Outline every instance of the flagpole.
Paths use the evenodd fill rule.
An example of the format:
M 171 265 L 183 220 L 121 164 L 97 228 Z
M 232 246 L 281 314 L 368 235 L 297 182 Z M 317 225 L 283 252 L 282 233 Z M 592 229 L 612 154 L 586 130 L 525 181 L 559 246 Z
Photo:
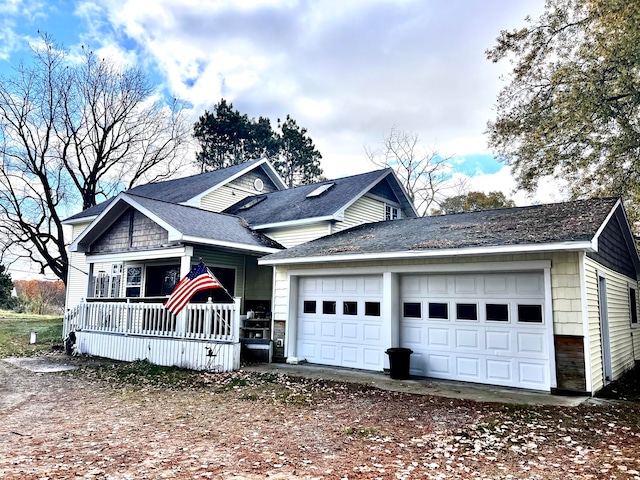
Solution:
M 209 267 L 205 265 L 206 268 L 208 273 L 215 279 L 220 286 L 231 299 L 233 300 L 234 298 L 228 291 L 224 286 L 217 278 L 209 268 Z

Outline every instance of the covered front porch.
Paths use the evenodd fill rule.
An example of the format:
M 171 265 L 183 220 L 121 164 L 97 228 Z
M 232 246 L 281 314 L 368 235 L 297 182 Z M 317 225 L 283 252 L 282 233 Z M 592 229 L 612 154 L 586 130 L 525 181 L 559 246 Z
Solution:
M 64 337 L 66 338 L 73 332 L 75 339 L 75 353 L 104 357 L 124 361 L 146 360 L 157 365 L 172 366 L 197 370 L 230 371 L 240 369 L 240 299 L 236 297 L 232 303 L 212 303 L 189 304 L 176 316 L 166 310 L 160 301 L 146 301 L 142 299 L 125 299 L 121 301 L 83 300 L 64 315 Z

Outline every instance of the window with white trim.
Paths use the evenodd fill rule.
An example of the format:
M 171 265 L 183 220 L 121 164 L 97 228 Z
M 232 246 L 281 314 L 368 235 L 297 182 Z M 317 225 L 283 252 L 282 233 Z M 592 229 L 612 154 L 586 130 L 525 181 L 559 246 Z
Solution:
M 142 266 L 127 266 L 126 271 L 126 287 L 125 291 L 126 297 L 141 297 L 142 273 Z
M 93 280 L 93 298 L 115 298 L 120 296 L 120 291 L 122 272 L 122 264 L 112 264 L 109 272 L 102 270 L 98 271 Z
M 385 204 L 385 220 L 394 220 L 400 218 L 400 214 L 398 208 L 391 205 Z

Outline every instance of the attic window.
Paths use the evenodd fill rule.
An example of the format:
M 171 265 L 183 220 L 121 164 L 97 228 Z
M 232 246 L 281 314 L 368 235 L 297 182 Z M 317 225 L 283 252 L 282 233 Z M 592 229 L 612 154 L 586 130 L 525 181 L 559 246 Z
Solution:
M 329 183 L 327 184 L 321 185 L 307 195 L 306 198 L 310 198 L 319 196 L 323 193 L 328 190 L 333 186 L 334 186 L 334 183 Z
M 248 202 L 239 208 L 239 210 L 248 210 L 262 201 L 266 199 L 266 196 L 259 196 L 261 197 L 256 197 L 252 199 Z

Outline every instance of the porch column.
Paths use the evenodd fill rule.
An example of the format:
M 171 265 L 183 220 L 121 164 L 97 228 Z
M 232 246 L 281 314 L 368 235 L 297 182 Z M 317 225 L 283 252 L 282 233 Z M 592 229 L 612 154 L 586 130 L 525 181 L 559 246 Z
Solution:
M 191 264 L 193 253 L 193 247 L 185 247 L 184 253 L 180 259 L 180 279 L 184 278 L 191 270 Z M 176 336 L 182 337 L 186 334 L 187 330 L 187 324 L 188 318 L 187 311 L 189 310 L 185 307 L 178 315 L 176 319 Z
M 400 346 L 400 306 L 399 283 L 399 274 L 390 272 L 383 272 L 383 288 L 382 309 L 381 313 L 382 317 L 382 336 L 384 349 Z M 389 360 L 386 354 L 384 356 L 384 368 L 389 369 Z

